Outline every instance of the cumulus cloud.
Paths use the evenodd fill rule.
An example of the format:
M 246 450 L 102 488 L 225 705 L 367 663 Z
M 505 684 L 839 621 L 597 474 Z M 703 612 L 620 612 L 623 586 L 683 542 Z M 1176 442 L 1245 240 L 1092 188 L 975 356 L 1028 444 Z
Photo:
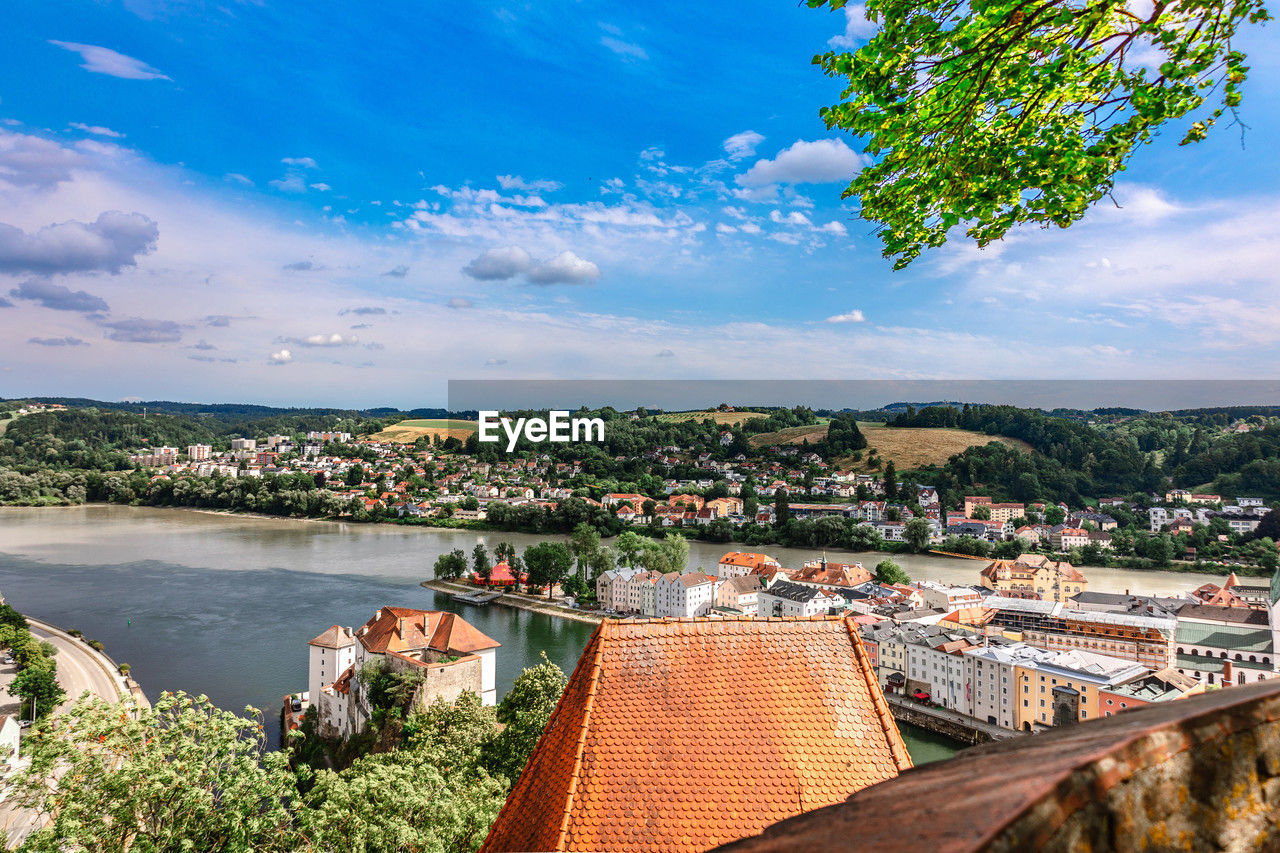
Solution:
M 446 304 L 448 308 L 455 309 L 465 309 L 474 307 L 474 303 L 469 299 L 462 297 L 452 297 Z
M 812 222 L 806 215 L 798 211 L 791 211 L 786 214 L 782 214 L 779 210 L 775 209 L 770 212 L 770 220 L 775 223 L 802 226 L 811 226 Z
M 83 61 L 80 67 L 91 72 L 104 74 L 124 79 L 151 80 L 157 79 L 170 80 L 169 77 L 142 61 L 107 48 L 99 46 L 54 40 L 49 40 L 49 43 L 80 55 Z
M 111 138 L 123 138 L 125 134 L 117 132 L 109 128 L 102 126 L 93 126 L 80 122 L 72 122 L 67 126 L 93 135 Z
M 27 343 L 48 347 L 70 347 L 89 346 L 88 342 L 78 338 L 70 336 L 55 338 L 31 337 Z
M 88 165 L 86 159 L 78 152 L 37 136 L 0 132 L 0 179 L 14 186 L 27 186 L 46 189 L 71 179 L 71 169 Z
M 600 277 L 600 270 L 596 264 L 581 258 L 570 251 L 564 251 L 545 263 L 535 265 L 526 275 L 531 283 L 544 285 L 560 283 L 569 284 L 583 284 L 595 281 Z
M 409 267 L 406 265 L 399 265 L 383 273 L 382 276 L 387 277 L 402 278 L 406 277 L 409 271 Z
M 522 275 L 531 283 L 540 285 L 561 284 L 582 284 L 594 281 L 600 277 L 600 271 L 597 265 L 579 257 L 571 251 L 564 251 L 547 261 L 537 261 L 524 249 L 512 245 L 504 248 L 487 250 L 464 267 L 462 272 L 472 278 L 483 281 L 507 280 Z
M 801 139 L 782 151 L 773 159 L 759 159 L 747 172 L 736 177 L 736 182 L 742 187 L 759 187 L 782 183 L 821 183 L 850 180 L 862 166 L 862 159 L 840 139 L 823 139 L 810 142 Z
M 109 305 L 101 298 L 83 291 L 73 291 L 66 287 L 39 280 L 30 280 L 11 290 L 9 295 L 15 298 L 36 302 L 44 307 L 55 310 L 72 311 L 86 313 L 109 311 Z
M 126 320 L 103 322 L 102 325 L 109 330 L 106 337 L 114 341 L 144 343 L 158 343 L 175 342 L 181 340 L 181 326 L 175 321 L 138 318 L 134 317 Z
M 763 135 L 751 130 L 748 130 L 731 136 L 724 140 L 723 147 L 726 154 L 730 160 L 738 160 L 754 154 L 759 143 L 766 139 Z
M 291 362 L 293 358 L 291 351 L 288 349 L 283 349 L 273 352 L 269 356 L 271 363 L 276 364 L 285 364 Z
M 562 188 L 562 184 L 552 180 L 528 180 L 518 175 L 498 175 L 496 179 L 503 190 L 521 190 L 539 192 L 553 192 Z
M 845 5 L 844 12 L 846 20 L 844 33 L 831 38 L 828 42 L 829 47 L 839 49 L 856 50 L 873 37 L 879 30 L 879 25 L 868 19 L 864 3 Z
M 47 226 L 29 235 L 15 226 L 0 223 L 0 272 L 44 274 L 95 271 L 118 273 L 123 266 L 136 266 L 136 258 L 153 250 L 158 237 L 158 224 L 140 214 L 111 211 L 100 214 L 92 224 L 72 220 Z
M 860 323 L 865 321 L 864 313 L 860 309 L 855 309 L 848 312 L 831 316 L 826 318 L 825 322 L 830 323 Z
M 487 250 L 467 264 L 462 270 L 464 274 L 474 279 L 483 281 L 506 280 L 527 272 L 534 263 L 529 253 L 519 247 L 509 246 L 507 247 Z
M 284 165 L 310 169 L 315 169 L 319 167 L 317 163 L 312 157 L 286 157 L 281 160 Z

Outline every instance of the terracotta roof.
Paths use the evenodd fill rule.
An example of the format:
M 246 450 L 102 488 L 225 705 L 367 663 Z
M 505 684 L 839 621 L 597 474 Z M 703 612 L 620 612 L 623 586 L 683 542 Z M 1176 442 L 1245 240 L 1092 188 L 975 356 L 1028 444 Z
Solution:
M 335 624 L 321 634 L 310 641 L 308 645 L 337 649 L 344 648 L 354 644 L 354 638 L 349 630 Z
M 485 635 L 454 613 L 422 610 L 397 607 L 382 607 L 374 617 L 357 631 L 357 637 L 367 650 L 384 655 L 387 651 L 403 652 L 430 648 L 439 652 L 456 653 L 469 653 L 501 646 L 498 642 Z
M 777 560 L 765 554 L 749 552 L 726 552 L 718 562 L 722 565 L 730 565 L 754 569 L 766 567 L 775 567 L 780 565 Z
M 840 801 L 860 789 L 897 775 L 912 765 L 853 623 L 831 617 L 812 619 L 689 619 L 602 623 L 593 634 L 535 750 L 492 827 L 484 851 L 696 851 L 756 832 L 784 817 Z

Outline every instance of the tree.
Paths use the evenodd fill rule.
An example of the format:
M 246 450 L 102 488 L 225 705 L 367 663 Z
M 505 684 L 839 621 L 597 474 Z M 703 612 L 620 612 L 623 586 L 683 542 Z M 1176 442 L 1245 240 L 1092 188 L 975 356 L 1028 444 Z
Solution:
M 926 248 L 943 245 L 956 225 L 983 247 L 1020 223 L 1065 227 L 1080 219 L 1094 202 L 1111 194 L 1115 173 L 1124 169 L 1136 146 L 1147 143 L 1164 123 L 1200 111 L 1181 139 L 1183 144 L 1200 141 L 1225 109 L 1235 112 L 1248 68 L 1231 40 L 1241 22 L 1259 23 L 1271 19 L 1262 0 L 1156 2 L 1148 14 L 1112 0 L 1001 0 L 985 4 L 905 0 L 871 0 L 865 11 L 880 30 L 855 52 L 829 52 L 812 60 L 829 76 L 848 81 L 840 103 L 819 111 L 829 128 L 843 128 L 866 140 L 865 153 L 874 160 L 860 170 L 843 195 L 860 197 L 860 216 L 878 223 L 885 257 L 896 257 L 895 268 L 905 267 Z M 806 0 L 811 7 L 843 8 L 847 0 Z
M 883 478 L 883 484 L 884 496 L 886 500 L 896 500 L 898 496 L 897 474 L 895 465 L 893 461 L 889 460 L 884 467 Z
M 573 557 L 568 547 L 560 542 L 542 542 L 524 549 L 524 562 L 528 576 L 529 587 L 545 587 L 549 599 L 553 597 L 553 588 L 567 577 L 573 566 Z
M 932 534 L 932 530 L 927 520 L 921 517 L 914 517 L 907 522 L 904 528 L 904 539 L 913 552 L 919 553 L 927 548 Z
M 356 464 L 347 469 L 345 476 L 344 481 L 348 487 L 357 487 L 364 483 L 365 473 L 363 466 L 359 464 Z
M 647 570 L 662 573 L 683 572 L 688 565 L 689 545 L 684 536 L 678 533 L 667 533 L 662 540 L 645 540 L 642 551 L 638 559 L 639 564 Z
M 9 694 L 22 698 L 24 705 L 24 716 L 30 717 L 33 702 L 37 718 L 48 716 L 66 697 L 65 692 L 59 684 L 56 677 L 56 666 L 50 658 L 38 658 L 32 660 L 16 674 L 8 687 Z
M 487 551 L 483 543 L 477 543 L 472 551 L 473 570 L 475 574 L 487 583 L 492 574 L 492 565 L 489 559 Z
M 578 576 L 585 580 L 587 576 L 587 568 L 594 553 L 601 548 L 601 538 L 599 532 L 588 523 L 582 522 L 575 526 L 570 536 L 569 547 L 576 561 Z
M 497 719 L 504 727 L 501 733 L 482 749 L 484 765 L 495 775 L 504 776 L 513 784 L 518 777 L 542 734 L 567 682 L 564 672 L 547 658 L 544 651 L 539 664 L 524 670 L 515 680 L 510 691 L 504 697 L 497 708 Z
M 13 781 L 13 800 L 48 817 L 48 823 L 29 837 L 22 849 L 50 853 L 69 850 L 94 850 L 106 853 L 178 850 L 223 851 L 296 851 L 303 841 L 290 806 L 297 795 L 286 752 L 266 752 L 262 722 L 252 708 L 244 718 L 214 707 L 208 698 L 166 693 L 149 709 L 126 702 L 110 704 L 85 696 L 64 714 L 40 723 L 23 743 L 30 750 L 31 766 Z
M 1255 530 L 1254 533 L 1257 538 L 1270 538 L 1273 540 L 1280 541 L 1280 509 L 1270 509 L 1260 520 L 1258 526 Z
M 618 562 L 623 565 L 629 567 L 635 566 L 638 557 L 643 549 L 646 540 L 633 531 L 627 530 L 618 535 L 614 545 L 618 555 Z
M 784 488 L 779 488 L 776 493 L 775 498 L 775 517 L 774 521 L 775 527 L 782 528 L 790 518 L 789 502 L 788 491 Z
M 991 507 L 984 505 L 978 505 L 973 507 L 971 514 L 973 519 L 988 521 L 991 519 Z
M 886 559 L 879 562 L 875 568 L 875 578 L 877 582 L 887 585 L 894 584 L 905 584 L 910 583 L 910 577 L 893 561 Z
M 445 579 L 457 579 L 465 573 L 467 566 L 466 554 L 460 549 L 455 549 L 451 552 L 439 555 L 434 566 L 434 573 L 436 578 Z

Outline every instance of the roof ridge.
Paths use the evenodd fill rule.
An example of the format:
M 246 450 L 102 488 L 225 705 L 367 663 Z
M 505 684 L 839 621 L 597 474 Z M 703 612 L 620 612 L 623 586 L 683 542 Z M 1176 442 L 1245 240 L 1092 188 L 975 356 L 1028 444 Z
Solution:
M 871 666 L 853 619 L 844 616 L 843 620 L 851 641 L 855 657 L 863 673 L 868 686 L 868 691 L 882 729 L 885 734 L 898 772 L 909 769 L 914 766 L 896 725 L 893 721 L 892 713 L 884 696 L 874 670 Z
M 601 660 L 603 653 L 603 636 L 598 636 L 596 647 L 591 663 L 591 675 L 581 719 L 581 725 L 575 749 L 575 758 L 565 803 L 557 845 L 557 850 L 563 850 L 569 827 L 569 821 L 581 773 L 582 760 L 601 668 Z M 606 631 L 607 620 L 600 625 L 599 635 L 603 635 Z

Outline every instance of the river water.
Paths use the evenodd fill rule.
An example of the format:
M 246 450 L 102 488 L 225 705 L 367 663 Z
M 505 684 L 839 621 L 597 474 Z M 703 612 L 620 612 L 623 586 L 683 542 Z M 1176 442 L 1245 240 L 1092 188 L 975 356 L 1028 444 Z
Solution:
M 128 663 L 150 698 L 172 689 L 207 695 L 219 706 L 239 712 L 249 705 L 265 710 L 271 723 L 285 694 L 306 689 L 309 640 L 333 624 L 358 627 L 384 605 L 453 610 L 500 643 L 497 687 L 502 694 L 522 669 L 537 662 L 542 650 L 568 674 L 595 626 L 504 607 L 471 608 L 420 586 L 440 554 L 459 547 L 469 555 L 477 540 L 490 548 L 504 540 L 521 550 L 541 538 L 517 533 L 481 533 L 424 528 L 264 518 L 182 510 L 89 505 L 69 508 L 0 508 L 0 592 L 17 610 L 102 641 L 115 661 Z M 1090 589 L 1164 594 L 1189 589 L 1216 578 L 1201 575 L 1089 569 Z M 973 584 L 983 563 L 924 555 L 892 556 L 914 578 Z M 929 733 L 904 726 L 903 735 L 917 764 L 950 756 L 957 746 Z M 690 568 L 712 568 L 729 546 L 690 542 Z M 767 548 L 785 566 L 795 566 L 822 553 L 801 549 Z M 831 560 L 861 561 L 869 567 L 884 555 L 828 553 Z M 278 726 L 267 724 L 274 745 Z

